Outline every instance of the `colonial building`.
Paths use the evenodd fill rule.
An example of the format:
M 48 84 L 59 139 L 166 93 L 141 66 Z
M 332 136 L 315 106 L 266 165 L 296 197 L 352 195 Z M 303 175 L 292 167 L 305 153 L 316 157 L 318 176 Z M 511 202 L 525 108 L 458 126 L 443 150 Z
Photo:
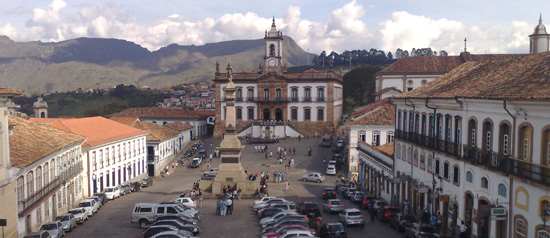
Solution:
M 149 132 L 141 130 L 101 117 L 88 117 L 90 118 L 70 119 L 62 119 L 56 122 L 51 123 L 50 126 L 87 137 L 86 141 L 82 146 L 82 161 L 84 161 L 84 169 L 86 176 L 84 187 L 85 189 L 85 196 L 91 196 L 93 193 L 102 191 L 105 187 L 116 186 L 129 180 L 146 174 L 146 136 Z
M 130 108 L 121 112 L 110 115 L 113 117 L 137 117 L 144 121 L 154 123 L 160 125 L 164 125 L 170 123 L 177 122 L 188 123 L 194 127 L 187 136 L 194 138 L 196 136 L 201 136 L 207 134 L 207 119 L 211 114 L 201 112 L 195 113 L 195 111 L 191 111 L 180 109 L 172 109 L 156 107 L 138 107 L 134 108 Z
M 184 124 L 180 122 L 167 124 L 165 126 L 161 126 L 154 123 L 145 122 L 138 118 L 126 117 L 111 117 L 110 119 L 115 121 L 149 133 L 146 137 L 147 156 L 148 176 L 158 176 L 163 168 L 169 165 L 170 162 L 182 149 L 185 144 L 190 141 L 189 132 L 187 132 L 193 128 L 190 124 Z M 175 128 L 177 129 L 172 129 L 171 127 Z
M 19 169 L 16 183 L 17 205 L 17 218 L 18 236 L 22 237 L 26 233 L 37 231 L 40 225 L 45 222 L 55 220 L 56 215 L 67 213 L 69 209 L 74 208 L 78 202 L 84 197 L 82 185 L 85 180 L 83 171 L 81 151 L 81 146 L 86 138 L 82 136 L 54 128 L 14 116 L 9 116 L 9 124 L 11 129 L 9 133 L 10 151 L 10 161 L 12 166 Z
M 342 76 L 333 70 L 331 65 L 329 72 L 320 72 L 312 69 L 299 73 L 287 72 L 282 53 L 283 39 L 282 33 L 278 31 L 274 21 L 270 30 L 265 32 L 265 52 L 263 64 L 260 64 L 260 72 L 243 72 L 233 73 L 233 80 L 236 90 L 236 98 L 235 102 L 237 123 L 236 128 L 240 136 L 252 135 L 254 137 L 292 137 L 320 135 L 326 133 L 333 133 L 342 115 Z M 225 129 L 225 103 L 223 89 L 228 82 L 228 73 L 221 73 L 217 64 L 214 81 L 216 90 L 216 126 L 214 130 L 214 137 L 222 137 Z
M 550 52 L 501 60 L 466 62 L 447 74 L 424 86 L 391 98 L 397 108 L 394 171 L 396 182 L 393 190 L 401 205 L 406 198 L 410 201 L 412 212 L 419 208 L 429 208 L 432 212 L 440 211 L 444 219 L 444 232 L 450 233 L 457 232 L 457 226 L 463 221 L 469 226 L 468 233 L 473 237 L 534 237 L 541 238 L 550 236 L 550 229 L 545 224 L 550 215 L 550 112 Z

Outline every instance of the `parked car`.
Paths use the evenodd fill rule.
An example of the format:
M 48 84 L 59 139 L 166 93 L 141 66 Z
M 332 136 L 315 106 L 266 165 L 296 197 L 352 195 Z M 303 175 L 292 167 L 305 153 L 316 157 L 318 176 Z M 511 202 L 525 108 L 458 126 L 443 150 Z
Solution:
M 201 157 L 199 158 L 204 159 L 206 156 L 206 150 L 200 150 L 198 153 L 198 157 Z
M 190 238 L 194 237 L 191 232 L 190 232 L 183 230 L 180 230 L 176 231 L 166 231 L 158 233 L 150 237 L 153 238 L 168 238 L 166 237 L 173 238 Z
M 306 181 L 322 183 L 323 182 L 325 178 L 319 173 L 311 173 L 302 176 L 302 181 Z
M 308 216 L 309 217 L 320 217 L 321 215 L 320 209 L 318 204 L 314 202 L 304 202 L 300 204 L 299 205 L 299 211 L 300 213 Z
M 141 182 L 142 187 L 146 187 L 153 186 L 153 180 L 150 178 L 144 178 Z
M 336 167 L 337 161 L 333 159 L 333 160 L 328 161 L 328 166 L 332 166 Z
M 180 230 L 185 230 L 190 232 L 194 235 L 198 235 L 196 234 L 200 233 L 200 229 L 198 225 L 186 224 L 184 224 L 176 220 L 161 220 L 163 221 L 158 221 L 152 224 L 151 226 L 166 225 L 174 226 Z
M 262 228 L 268 227 L 281 222 L 281 221 L 294 220 L 302 220 L 308 222 L 309 222 L 309 220 L 306 216 L 299 214 L 295 214 L 297 215 L 289 215 L 281 217 L 280 217 L 277 219 L 267 222 L 263 224 L 260 224 Z
M 206 171 L 205 171 L 203 175 L 206 177 L 215 177 L 218 173 L 218 168 L 212 168 L 210 169 Z
M 332 199 L 336 198 L 336 191 L 332 188 L 324 188 L 322 192 L 323 192 L 322 198 L 325 199 Z
M 339 214 L 339 219 L 343 224 L 347 226 L 357 224 L 364 226 L 364 217 L 361 213 L 359 209 L 353 208 L 343 209 Z
M 344 195 L 350 187 L 348 184 L 341 184 L 338 188 L 338 192 L 342 195 Z
M 152 226 L 146 229 L 143 233 L 143 238 L 148 238 L 153 236 L 161 232 L 169 231 L 173 231 L 177 232 L 181 231 L 179 229 L 173 226 L 165 225 L 159 225 L 157 226 Z M 184 234 L 186 233 L 181 233 Z
M 129 184 L 131 192 L 136 192 L 140 190 L 142 185 L 141 184 L 140 182 L 133 182 L 129 183 Z
M 377 197 L 376 196 L 372 196 L 366 195 L 368 196 L 363 196 L 363 199 L 360 204 L 360 207 L 364 209 L 367 209 L 369 205 L 369 203 L 373 202 L 377 200 Z
M 200 219 L 200 213 L 196 210 L 185 210 L 180 207 L 177 203 L 159 204 L 151 203 L 139 203 L 134 206 L 133 211 L 131 215 L 131 223 L 135 223 L 139 224 L 141 228 L 145 228 L 151 223 L 155 222 L 157 217 L 161 216 L 170 215 L 175 215 L 183 217 L 194 218 Z
M 333 213 L 342 211 L 344 208 L 344 204 L 339 200 L 341 199 L 328 199 L 323 205 L 323 207 L 326 212 Z
M 272 199 L 277 198 L 275 197 L 269 196 L 265 196 L 258 200 L 255 200 L 255 205 L 257 204 L 266 202 Z
M 97 212 L 97 208 L 95 205 L 95 200 L 87 199 L 80 201 L 79 204 L 78 203 L 77 208 L 83 208 L 88 212 L 88 216 L 92 216 Z
M 309 223 L 303 220 L 284 220 L 277 223 L 267 227 L 263 228 L 261 233 L 263 234 L 265 233 L 272 232 L 278 229 L 287 225 L 300 225 L 305 227 L 309 227 Z
M 77 222 L 78 223 L 82 223 L 87 220 L 88 220 L 88 212 L 83 208 L 76 208 L 69 210 L 68 213 L 72 214 L 75 218 Z
M 379 209 L 383 207 L 389 205 L 383 200 L 376 200 L 373 202 L 373 206 L 377 213 L 379 212 Z
M 276 203 L 291 202 L 283 198 L 274 198 L 265 202 L 256 204 L 253 206 L 253 210 L 256 211 L 260 210 L 261 209 L 268 207 L 271 204 Z
M 408 238 L 433 238 L 438 237 L 438 233 L 436 231 L 434 227 L 428 224 L 420 224 L 416 223 L 405 229 L 405 237 Z
M 335 237 L 340 238 L 347 238 L 347 232 L 345 227 L 342 223 L 338 222 L 336 223 L 325 223 L 320 229 L 319 234 L 321 238 L 331 238 Z
M 351 196 L 350 200 L 355 203 L 358 203 L 362 201 L 363 199 L 364 193 L 360 191 L 356 191 L 353 196 Z
M 281 236 L 285 233 L 290 230 L 294 230 L 309 231 L 313 234 L 314 230 L 304 226 L 298 225 L 285 225 L 287 226 L 283 226 L 275 230 L 275 231 L 262 234 L 261 238 L 277 238 Z
M 412 226 L 413 224 L 417 222 L 416 218 L 412 215 L 396 214 L 390 218 L 390 220 L 389 224 L 391 228 L 395 228 L 398 231 L 403 231 L 408 227 Z
M 315 237 L 311 231 L 297 230 L 287 230 L 281 234 L 280 238 L 285 238 L 306 237 Z
M 191 218 L 174 215 L 164 215 L 162 216 L 158 216 L 156 219 L 156 221 L 169 220 L 176 220 L 184 224 L 188 224 L 197 225 L 199 224 L 199 220 L 195 219 L 196 218 Z
M 120 194 L 123 195 L 130 194 L 131 192 L 130 186 L 127 184 L 124 184 L 120 185 Z
M 94 196 L 98 197 L 101 203 L 101 205 L 105 204 L 107 201 L 107 200 L 106 196 L 104 192 L 97 192 L 99 193 L 95 193 Z
M 384 221 L 389 222 L 391 217 L 395 215 L 400 213 L 400 209 L 396 207 L 386 206 L 382 208 L 380 208 L 382 215 L 382 216 L 380 219 Z
M 22 238 L 49 238 L 51 237 L 49 233 L 50 232 L 44 231 L 36 231 L 38 232 L 33 232 L 25 234 L 26 235 Z
M 69 213 L 67 214 L 65 214 L 57 216 L 55 220 L 61 223 L 64 231 L 72 231 L 72 229 L 77 227 L 77 220 L 74 216 L 73 214 Z
M 329 166 L 331 165 L 327 166 L 327 168 L 325 174 L 328 175 L 336 175 L 336 167 L 334 166 Z
M 350 199 L 353 194 L 355 194 L 356 190 L 355 188 L 348 188 L 346 192 L 343 194 L 344 198 Z
M 293 211 L 295 211 L 296 213 L 297 209 L 296 204 L 292 202 L 293 203 L 278 203 L 272 204 L 268 207 L 273 208 L 280 208 L 284 210 Z
M 260 225 L 263 225 L 271 222 L 276 221 L 284 217 L 295 215 L 298 216 L 304 216 L 294 211 L 282 211 L 282 212 L 274 214 L 274 215 L 267 217 L 264 218 L 260 220 Z
M 62 227 L 62 226 L 61 222 L 55 221 L 53 222 L 49 222 L 42 224 L 40 228 L 38 229 L 41 231 L 47 231 L 50 235 L 53 238 L 59 238 L 65 235 L 65 233 Z
M 179 203 L 186 207 L 192 208 L 196 208 L 196 204 L 194 200 L 190 197 L 180 197 L 175 200 L 174 201 Z
M 120 190 L 121 189 L 117 186 L 113 187 L 108 187 L 104 189 L 104 193 L 105 193 L 107 199 L 112 200 L 121 196 Z
M 95 201 L 94 206 L 96 206 L 97 210 L 99 210 L 100 209 L 102 205 L 100 200 L 99 197 L 95 196 L 92 196 L 87 198 L 87 199 L 93 200 Z
M 199 167 L 201 163 L 201 159 L 197 157 L 193 159 L 190 165 L 191 168 L 197 168 Z

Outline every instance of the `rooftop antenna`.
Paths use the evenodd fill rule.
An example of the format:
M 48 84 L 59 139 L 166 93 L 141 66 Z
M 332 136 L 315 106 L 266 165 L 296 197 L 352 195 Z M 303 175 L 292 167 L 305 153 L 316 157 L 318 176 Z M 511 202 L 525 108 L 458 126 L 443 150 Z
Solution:
M 464 52 L 467 52 L 467 40 L 465 37 L 464 42 Z

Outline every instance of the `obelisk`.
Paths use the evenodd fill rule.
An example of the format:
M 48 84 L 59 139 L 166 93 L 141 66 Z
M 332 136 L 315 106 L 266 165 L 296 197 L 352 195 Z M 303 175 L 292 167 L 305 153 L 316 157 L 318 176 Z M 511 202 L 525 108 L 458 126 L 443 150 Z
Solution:
M 232 80 L 233 77 L 231 64 L 227 65 L 228 82 L 223 89 L 225 93 L 226 110 L 225 123 L 225 133 L 219 148 L 216 149 L 220 151 L 220 165 L 218 174 L 216 175 L 212 189 L 213 193 L 217 194 L 217 191 L 221 191 L 221 187 L 229 184 L 234 187 L 234 183 L 244 191 L 246 188 L 246 175 L 241 165 L 241 159 L 240 161 L 241 152 L 244 148 L 237 136 L 236 131 L 235 133 L 236 128 L 235 105 L 234 105 L 236 89 Z

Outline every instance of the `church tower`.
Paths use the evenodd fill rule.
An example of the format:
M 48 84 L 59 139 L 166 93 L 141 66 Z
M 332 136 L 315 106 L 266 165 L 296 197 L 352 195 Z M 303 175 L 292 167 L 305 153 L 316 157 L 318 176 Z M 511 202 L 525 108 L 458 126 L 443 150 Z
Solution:
M 539 24 L 535 27 L 533 35 L 529 35 L 530 41 L 530 53 L 533 54 L 545 52 L 549 51 L 550 45 L 550 35 L 547 33 L 546 28 L 542 23 L 542 14 L 539 19 Z
M 277 74 L 282 74 L 283 70 L 282 59 L 282 43 L 283 39 L 282 32 L 278 31 L 275 24 L 275 19 L 273 18 L 272 26 L 270 30 L 265 32 L 265 38 L 264 36 L 265 44 L 265 48 L 264 65 L 262 69 L 262 73 L 265 74 L 270 72 L 274 72 Z
M 46 101 L 45 103 L 41 97 L 39 97 L 37 101 L 33 103 L 34 115 L 35 118 L 48 118 L 48 113 L 47 109 L 48 107 Z

